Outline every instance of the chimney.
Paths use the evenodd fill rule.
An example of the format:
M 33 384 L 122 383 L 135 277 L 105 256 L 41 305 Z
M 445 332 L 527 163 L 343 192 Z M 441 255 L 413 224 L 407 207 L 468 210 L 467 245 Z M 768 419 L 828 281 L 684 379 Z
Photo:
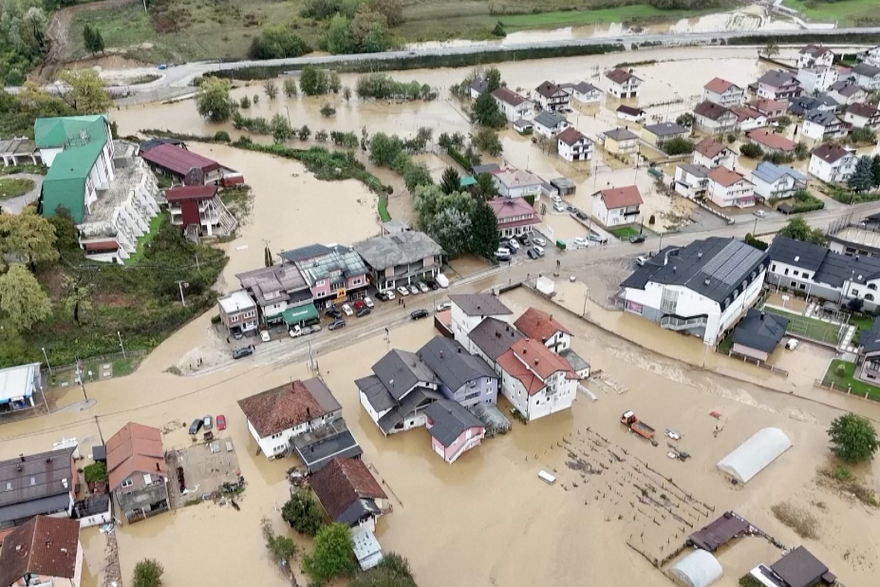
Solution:
M 673 266 L 673 272 L 675 273 L 677 270 L 677 266 Z
M 311 418 L 310 409 L 307 405 L 306 410 L 307 416 L 310 420 Z M 158 464 L 157 465 L 158 467 Z
M 21 452 L 19 456 L 21 462 L 24 463 L 25 461 L 25 456 Z
M 68 549 L 66 547 L 62 547 L 60 550 L 62 553 L 66 555 L 68 553 Z
M 443 351 L 441 350 L 439 354 L 440 359 L 443 359 L 444 358 Z
M 536 357 L 534 360 L 534 364 L 537 366 L 539 362 L 539 359 Z
M 62 486 L 66 489 L 70 488 L 69 487 L 68 479 L 66 478 L 62 478 Z
M 47 457 L 46 459 L 46 463 L 50 463 L 52 462 L 52 458 L 51 457 Z
M 707 286 L 711 285 L 710 284 L 710 278 L 707 277 L 704 281 L 704 284 Z
M 760 319 L 762 322 L 765 318 L 765 313 L 763 310 L 760 315 Z
M 698 254 L 698 258 L 702 258 L 703 254 L 702 251 L 699 251 Z
M 495 333 L 497 338 L 501 338 L 501 333 L 500 331 L 496 331 L 496 333 Z
M 157 472 L 161 472 L 160 464 L 157 461 L 156 463 L 156 468 Z
M 457 352 L 460 354 L 462 350 L 462 347 L 458 346 L 460 347 L 457 347 Z

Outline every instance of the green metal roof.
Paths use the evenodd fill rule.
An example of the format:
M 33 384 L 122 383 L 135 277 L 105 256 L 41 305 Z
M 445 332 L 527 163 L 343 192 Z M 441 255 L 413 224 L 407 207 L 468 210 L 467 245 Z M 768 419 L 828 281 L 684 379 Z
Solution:
M 289 325 L 294 325 L 306 321 L 317 319 L 319 318 L 319 314 L 314 304 L 310 303 L 305 305 L 286 309 L 282 314 L 284 321 Z
M 460 179 L 460 187 L 468 187 L 477 184 L 477 180 L 472 176 L 465 176 Z
M 35 144 L 37 148 L 65 148 L 68 142 L 75 144 L 82 142 L 82 130 L 86 131 L 90 140 L 97 140 L 106 143 L 106 134 L 105 125 L 109 123 L 109 118 L 106 114 L 94 115 L 45 118 L 37 118 L 34 123 L 34 130 Z

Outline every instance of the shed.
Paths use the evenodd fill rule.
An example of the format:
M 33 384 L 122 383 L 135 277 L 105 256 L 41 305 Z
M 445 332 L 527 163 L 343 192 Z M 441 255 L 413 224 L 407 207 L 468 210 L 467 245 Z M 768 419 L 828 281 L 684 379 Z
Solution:
M 714 553 L 719 547 L 738 537 L 749 530 L 750 524 L 733 512 L 725 512 L 723 515 L 706 526 L 690 535 L 687 541 L 689 545 Z
M 769 427 L 760 430 L 716 464 L 716 467 L 739 482 L 746 483 L 780 456 L 793 445 L 784 432 L 777 428 Z
M 773 352 L 785 334 L 789 319 L 752 308 L 748 310 L 746 317 L 739 323 L 732 334 L 733 346 L 733 352 L 765 362 Z
M 366 528 L 361 528 L 352 532 L 353 550 L 357 561 L 362 571 L 366 571 L 376 566 L 383 560 L 383 556 L 380 545 L 372 531 Z
M 670 569 L 674 577 L 686 587 L 707 587 L 723 576 L 723 570 L 718 560 L 711 554 L 704 550 L 696 550 L 677 563 Z

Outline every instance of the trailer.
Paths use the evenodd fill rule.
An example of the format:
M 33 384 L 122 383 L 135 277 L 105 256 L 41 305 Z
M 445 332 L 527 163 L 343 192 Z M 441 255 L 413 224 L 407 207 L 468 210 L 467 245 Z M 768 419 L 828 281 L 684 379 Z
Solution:
M 640 420 L 633 411 L 629 410 L 623 413 L 620 420 L 622 424 L 626 426 L 634 433 L 639 435 L 648 440 L 653 440 L 655 433 L 655 429 Z
M 543 470 L 539 472 L 538 477 L 543 481 L 549 485 L 553 485 L 556 481 L 556 477 L 546 471 Z

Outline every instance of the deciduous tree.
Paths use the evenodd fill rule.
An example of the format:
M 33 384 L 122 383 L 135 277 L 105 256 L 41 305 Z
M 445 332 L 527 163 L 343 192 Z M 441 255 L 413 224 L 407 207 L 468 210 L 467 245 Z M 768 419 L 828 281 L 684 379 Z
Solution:
M 341 80 L 339 74 L 335 71 L 331 71 L 328 76 L 328 87 L 329 91 L 335 94 L 338 94 L 341 88 Z
M 482 173 L 476 176 L 477 183 L 475 187 L 475 194 L 481 196 L 484 200 L 488 200 L 498 195 L 498 191 L 491 174 L 486 173 Z
M 390 167 L 395 158 L 403 149 L 403 142 L 395 135 L 390 136 L 383 133 L 377 133 L 371 138 L 369 149 L 370 153 L 369 157 L 371 162 L 381 166 Z
M 145 559 L 136 563 L 134 570 L 132 582 L 133 587 L 161 587 L 164 583 L 163 579 L 164 569 L 162 565 L 155 559 Z
M 3 255 L 11 255 L 19 261 L 26 264 L 30 264 L 33 268 L 35 264 L 54 261 L 58 259 L 59 253 L 56 247 L 56 238 L 54 226 L 45 218 L 37 214 L 36 209 L 32 207 L 25 207 L 19 215 L 6 214 L 0 215 L 0 249 Z
M 878 448 L 878 442 L 876 430 L 870 421 L 866 417 L 851 413 L 834 418 L 828 431 L 831 444 L 831 451 L 838 457 L 847 462 L 854 463 L 873 459 L 874 454 Z
M 484 78 L 487 83 L 487 91 L 490 93 L 501 87 L 502 80 L 501 79 L 501 71 L 494 67 L 487 70 Z
M 418 186 L 425 185 L 430 185 L 434 183 L 429 170 L 425 163 L 415 163 L 411 162 L 405 166 L 403 175 L 406 186 L 409 192 L 413 194 Z
M 113 104 L 111 97 L 105 89 L 105 84 L 99 77 L 96 71 L 92 69 L 87 69 L 67 70 L 61 73 L 58 78 L 70 86 L 70 90 L 61 96 L 80 114 L 97 114 L 109 112 Z
M 488 128 L 481 128 L 476 134 L 473 139 L 473 146 L 477 148 L 480 152 L 486 153 L 492 156 L 499 156 L 504 149 L 497 133 Z
M 779 236 L 787 237 L 792 239 L 810 243 L 824 245 L 825 243 L 825 237 L 822 229 L 814 229 L 809 226 L 803 218 L 798 217 L 789 221 L 779 232 Z
M 264 91 L 267 96 L 270 100 L 274 100 L 278 94 L 278 88 L 276 84 L 273 79 L 267 79 L 263 85 Z
M 284 93 L 288 98 L 298 96 L 298 90 L 296 80 L 293 78 L 286 78 L 283 83 Z
M 310 96 L 326 94 L 328 90 L 327 77 L 324 71 L 312 65 L 306 65 L 303 69 L 300 75 L 300 88 L 305 95 Z
M 268 518 L 264 516 L 261 520 L 261 529 L 265 542 L 266 547 L 275 563 L 281 564 L 285 564 L 294 557 L 297 551 L 296 545 L 293 540 L 286 536 L 276 535 Z
M 347 525 L 339 523 L 334 523 L 320 529 L 316 535 L 313 542 L 314 547 L 311 555 L 305 557 L 303 561 L 303 568 L 312 577 L 321 581 L 327 581 L 333 578 L 347 573 L 353 568 L 351 531 Z
M 502 128 L 507 122 L 506 118 L 499 108 L 498 104 L 490 92 L 483 92 L 476 100 L 473 105 L 472 114 L 474 122 L 488 128 Z
M 314 497 L 310 491 L 306 489 L 298 489 L 291 497 L 282 509 L 282 518 L 293 528 L 298 532 L 312 536 L 316 535 L 323 525 L 323 519 L 321 511 Z
M 29 330 L 32 326 L 50 316 L 52 311 L 49 297 L 31 272 L 22 263 L 13 263 L 5 274 L 0 275 L 0 309 L 5 313 L 9 326 L 16 331 L 20 332 Z
M 222 122 L 228 120 L 235 111 L 235 106 L 230 97 L 231 82 L 225 79 L 213 77 L 206 77 L 201 81 L 200 91 L 196 97 L 197 110 L 202 117 L 214 122 Z
M 352 96 L 352 92 L 349 86 L 344 86 L 342 89 L 342 94 L 344 99 L 347 104 Z
M 383 15 L 388 27 L 396 27 L 404 21 L 403 12 L 403 5 L 401 0 L 369 0 L 369 5 L 370 9 Z
M 880 186 L 880 155 L 874 155 L 872 159 L 872 167 L 873 183 L 874 187 Z

